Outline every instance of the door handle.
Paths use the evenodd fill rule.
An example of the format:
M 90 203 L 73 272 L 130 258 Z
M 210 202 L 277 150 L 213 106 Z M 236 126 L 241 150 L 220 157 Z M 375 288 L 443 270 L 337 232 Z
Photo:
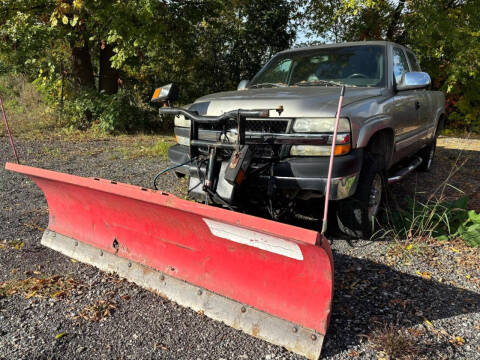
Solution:
M 415 108 L 417 111 L 420 107 L 420 102 L 419 101 L 415 101 Z

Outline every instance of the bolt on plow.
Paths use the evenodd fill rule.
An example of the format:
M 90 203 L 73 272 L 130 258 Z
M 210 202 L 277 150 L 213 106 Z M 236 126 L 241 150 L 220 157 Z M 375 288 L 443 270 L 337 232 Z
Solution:
M 327 239 L 317 232 L 211 206 L 184 200 L 167 193 L 96 178 L 85 178 L 7 162 L 5 169 L 28 175 L 44 192 L 49 208 L 49 224 L 42 237 L 42 244 L 76 260 L 93 265 L 105 271 L 114 272 L 127 279 L 185 306 L 247 333 L 312 359 L 319 358 L 330 315 L 333 287 L 333 267 L 331 251 Z
M 206 204 L 184 200 L 160 190 L 149 189 L 97 178 L 87 178 L 11 163 L 6 163 L 6 169 L 29 176 L 45 194 L 49 209 L 49 224 L 42 237 L 42 244 L 76 260 L 93 265 L 104 271 L 112 272 L 175 302 L 249 334 L 280 346 L 311 359 L 318 359 L 330 319 L 333 291 L 333 261 L 330 247 L 325 235 L 330 187 L 336 142 L 332 140 L 324 209 L 322 233 L 234 211 L 231 202 L 236 191 L 249 173 L 254 146 L 245 135 L 246 117 L 269 118 L 269 109 L 244 110 L 239 109 L 216 116 L 204 116 L 192 111 L 164 106 L 159 112 L 172 115 L 182 115 L 190 120 L 190 157 L 184 162 L 162 172 L 192 163 L 198 158 L 197 166 L 191 165 L 190 182 L 195 182 L 196 193 Z M 236 124 L 235 142 L 199 140 L 198 124 L 225 124 L 229 121 Z M 336 139 L 345 86 L 341 91 L 332 139 Z M 230 161 L 224 161 L 225 150 L 230 151 Z M 280 106 L 275 111 L 281 113 L 284 107 Z M 200 150 L 207 146 L 207 153 Z M 160 90 L 154 93 L 162 95 Z

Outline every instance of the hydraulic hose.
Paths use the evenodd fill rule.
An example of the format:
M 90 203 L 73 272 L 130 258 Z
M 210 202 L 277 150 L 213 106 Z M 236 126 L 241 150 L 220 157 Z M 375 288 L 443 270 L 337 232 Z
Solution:
M 188 164 L 197 159 L 195 158 L 193 158 L 183 163 L 169 167 L 163 170 L 155 176 L 153 182 L 153 186 L 155 190 L 158 190 L 156 183 L 159 177 L 169 171 L 174 169 Z

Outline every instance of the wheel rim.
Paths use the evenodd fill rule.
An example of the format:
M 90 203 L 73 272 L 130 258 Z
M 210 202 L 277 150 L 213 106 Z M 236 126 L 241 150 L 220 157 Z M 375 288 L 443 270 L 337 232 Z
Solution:
M 369 199 L 368 209 L 369 219 L 371 219 L 377 215 L 379 207 L 381 202 L 382 188 L 382 180 L 381 175 L 377 173 L 374 178 L 372 184 L 370 192 Z

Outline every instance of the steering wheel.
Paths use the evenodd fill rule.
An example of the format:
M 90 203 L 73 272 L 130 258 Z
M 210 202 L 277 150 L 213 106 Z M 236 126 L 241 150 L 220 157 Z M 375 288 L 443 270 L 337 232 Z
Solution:
M 355 78 L 362 78 L 366 79 L 370 78 L 366 75 L 361 73 L 354 73 L 352 74 L 347 77 L 348 79 Z

